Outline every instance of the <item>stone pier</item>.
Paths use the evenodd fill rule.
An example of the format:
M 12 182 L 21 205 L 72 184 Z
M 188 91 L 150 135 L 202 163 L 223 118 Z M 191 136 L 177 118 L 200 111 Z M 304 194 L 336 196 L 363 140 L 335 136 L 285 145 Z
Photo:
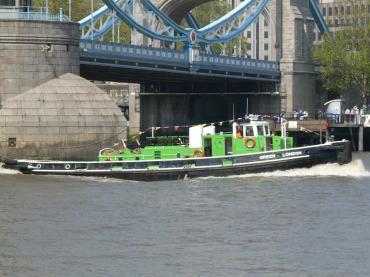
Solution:
M 309 9 L 309 0 L 282 0 L 281 15 L 281 58 L 280 62 L 281 76 L 281 87 L 282 99 L 281 108 L 283 112 L 291 113 L 295 109 L 307 110 L 309 114 L 313 114 L 317 112 L 317 108 L 316 81 L 316 75 L 312 58 L 312 49 L 314 38 L 314 33 L 315 23 L 313 18 Z
M 79 74 L 79 41 L 80 33 L 78 24 L 69 22 L 49 21 L 23 20 L 12 20 L 0 20 L 0 97 L 2 101 L 26 91 L 67 72 Z

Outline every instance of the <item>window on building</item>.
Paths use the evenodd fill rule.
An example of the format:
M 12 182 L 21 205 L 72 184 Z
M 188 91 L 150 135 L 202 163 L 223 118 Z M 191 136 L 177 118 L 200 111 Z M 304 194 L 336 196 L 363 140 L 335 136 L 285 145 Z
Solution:
M 264 22 L 264 26 L 268 26 L 268 22 L 265 18 Z
M 357 5 L 355 5 L 354 8 L 354 13 L 357 14 L 359 10 L 359 6 Z
M 251 50 L 251 44 L 249 43 L 247 43 L 247 50 Z
M 269 37 L 269 33 L 270 32 L 266 31 L 264 33 L 264 38 L 268 39 L 267 38 Z
M 334 15 L 337 16 L 338 16 L 338 7 L 335 7 L 334 10 Z
M 325 6 L 322 10 L 323 17 L 324 16 L 326 16 L 326 10 Z
M 247 38 L 251 38 L 251 31 L 247 31 Z
M 340 9 L 340 15 L 343 16 L 344 14 L 344 6 L 341 6 Z
M 0 6 L 15 6 L 15 0 L 0 0 Z
M 338 26 L 339 24 L 338 19 L 335 19 L 334 22 L 335 26 Z
M 268 61 L 269 59 L 268 55 L 265 55 L 264 58 L 265 61 Z
M 267 51 L 269 50 L 269 44 L 268 43 L 264 43 L 264 50 Z
M 348 6 L 346 8 L 346 14 L 349 15 L 351 14 L 351 8 L 352 7 Z
M 329 7 L 328 10 L 328 15 L 331 16 L 333 15 L 333 12 L 332 7 Z

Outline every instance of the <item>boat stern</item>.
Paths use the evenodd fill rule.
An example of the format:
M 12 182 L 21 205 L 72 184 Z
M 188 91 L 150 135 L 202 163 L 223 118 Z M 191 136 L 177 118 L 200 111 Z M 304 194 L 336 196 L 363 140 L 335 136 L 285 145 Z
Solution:
M 22 172 L 24 172 L 28 170 L 28 163 L 19 161 L 20 160 L 10 159 L 6 159 L 4 162 L 3 167 L 9 169 L 18 170 Z
M 346 164 L 351 162 L 352 160 L 352 146 L 350 141 L 344 140 L 345 141 L 337 142 L 342 146 L 337 152 L 337 162 L 342 165 L 342 164 Z

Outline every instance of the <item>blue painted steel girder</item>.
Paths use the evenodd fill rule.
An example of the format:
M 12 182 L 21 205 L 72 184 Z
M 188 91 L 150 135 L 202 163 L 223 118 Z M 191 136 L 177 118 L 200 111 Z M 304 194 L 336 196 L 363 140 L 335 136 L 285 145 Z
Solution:
M 127 45 L 87 40 L 81 40 L 80 45 L 81 50 L 80 54 L 81 60 L 81 64 L 88 64 L 91 66 L 97 66 L 97 72 L 100 66 L 131 69 L 140 69 L 149 72 L 166 72 L 183 75 L 204 76 L 216 77 L 230 79 L 257 80 L 273 82 L 278 82 L 280 78 L 280 72 L 279 63 L 268 61 L 255 60 L 244 58 L 222 56 L 204 55 L 199 55 L 196 60 L 190 61 L 188 51 L 179 51 L 163 48 L 156 48 L 133 45 Z
M 88 26 L 92 19 L 96 21 L 100 18 L 105 15 L 111 10 L 115 11 L 117 18 L 113 18 L 99 30 L 94 32 L 94 38 L 100 37 L 109 31 L 113 25 L 117 23 L 119 19 L 122 20 L 135 29 L 148 37 L 164 41 L 176 42 L 180 41 L 191 44 L 197 42 L 209 44 L 226 42 L 239 35 L 254 22 L 263 11 L 269 0 L 246 0 L 242 2 L 234 9 L 219 19 L 200 29 L 195 29 L 183 28 L 161 11 L 149 0 L 138 0 L 143 7 L 155 15 L 156 18 L 161 21 L 163 25 L 168 26 L 166 34 L 144 26 L 135 21 L 128 11 L 121 8 L 117 3 L 126 1 L 128 5 L 132 10 L 132 4 L 134 0 L 102 0 L 107 5 L 101 8 L 93 14 L 93 17 L 90 16 L 80 20 L 81 28 Z M 315 0 L 309 0 L 311 11 L 319 28 L 322 33 L 329 31 Z M 171 28 L 171 34 L 167 33 Z M 85 36 L 82 38 L 91 38 Z M 196 41 L 192 39 L 196 37 Z
M 148 37 L 164 41 L 177 42 L 181 41 L 187 43 L 194 43 L 193 37 L 196 37 L 196 42 L 201 42 L 209 44 L 216 43 L 226 42 L 239 35 L 255 20 L 262 11 L 269 0 L 247 0 L 243 2 L 236 8 L 218 20 L 198 30 L 183 28 L 162 12 L 149 0 L 138 0 L 142 6 L 152 13 L 165 25 L 172 29 L 172 35 L 164 34 L 141 25 L 126 11 L 120 8 L 117 4 L 118 0 L 103 0 L 107 7 L 98 10 L 93 17 L 95 22 L 100 17 L 105 15 L 110 9 L 114 11 L 120 19 L 130 26 Z M 109 25 L 94 33 L 94 38 L 104 34 L 117 22 L 112 19 Z M 80 21 L 81 28 L 88 26 L 93 18 L 90 16 Z M 242 22 L 239 25 L 234 22 Z M 195 36 L 191 34 L 194 32 Z

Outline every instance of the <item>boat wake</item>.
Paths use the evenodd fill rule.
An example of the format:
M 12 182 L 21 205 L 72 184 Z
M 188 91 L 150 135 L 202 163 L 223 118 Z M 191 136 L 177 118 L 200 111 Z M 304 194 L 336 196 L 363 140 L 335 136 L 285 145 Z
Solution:
M 0 163 L 0 175 L 10 175 L 23 174 L 20 171 L 16 170 L 3 168 L 3 163 Z
M 248 174 L 241 175 L 237 175 L 225 177 L 205 177 L 201 179 L 220 178 L 240 178 L 263 177 L 344 177 L 357 178 L 370 177 L 370 172 L 366 169 L 362 160 L 357 159 L 348 164 L 341 165 L 334 163 L 330 163 L 326 164 L 316 165 L 310 168 L 304 168 L 285 170 L 278 170 L 269 172 Z

